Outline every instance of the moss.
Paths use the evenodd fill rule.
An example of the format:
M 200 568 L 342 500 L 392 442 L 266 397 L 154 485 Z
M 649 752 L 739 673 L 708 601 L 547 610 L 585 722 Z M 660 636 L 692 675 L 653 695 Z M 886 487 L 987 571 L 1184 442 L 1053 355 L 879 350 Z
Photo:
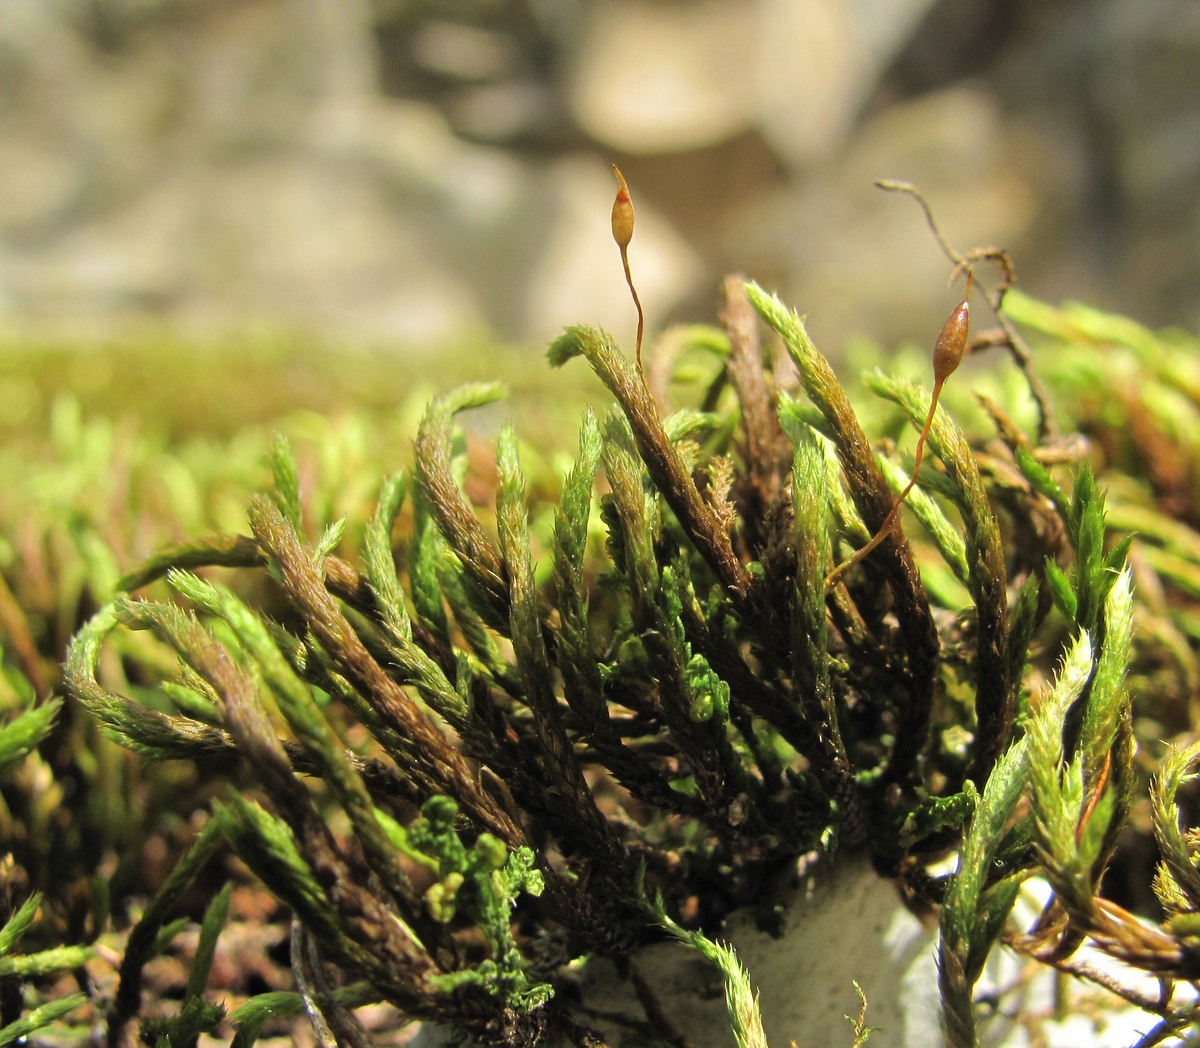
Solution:
M 117 425 L 64 403 L 47 418 L 48 443 L 14 439 L 0 459 L 10 499 L 3 511 L 4 811 L 20 876 L 46 894 L 39 921 L 15 893 L 0 980 L 41 980 L 54 953 L 117 936 L 125 957 L 106 1013 L 111 1041 L 133 1020 L 174 1045 L 224 1027 L 198 976 L 170 1024 L 144 1014 L 143 968 L 176 934 L 187 891 L 209 950 L 220 932 L 226 848 L 296 915 L 292 968 L 300 998 L 265 995 L 232 1012 L 241 1045 L 303 1000 L 335 1041 L 364 1037 L 351 1008 L 371 999 L 495 1044 L 593 1043 L 561 989 L 571 965 L 673 935 L 713 961 L 728 979 L 731 1025 L 745 1043 L 761 1043 L 749 973 L 709 935 L 735 907 L 771 909 L 801 855 L 866 859 L 940 916 L 943 1017 L 952 1044 L 974 1043 L 973 985 L 999 939 L 1070 971 L 1072 947 L 1088 938 L 1129 966 L 1187 980 L 1195 975 L 1194 839 L 1180 828 L 1179 786 L 1192 774 L 1195 747 L 1172 751 L 1145 804 L 1162 737 L 1193 738 L 1200 548 L 1193 480 L 1199 463 L 1194 342 L 1076 307 L 1057 310 L 1009 293 L 1006 316 L 1035 334 L 1040 378 L 1052 394 L 1053 426 L 1016 368 L 955 377 L 930 425 L 930 451 L 899 529 L 830 587 L 829 571 L 885 521 L 911 472 L 895 447 L 873 448 L 867 434 L 925 421 L 929 393 L 882 371 L 845 383 L 806 335 L 801 318 L 761 287 L 728 282 L 722 327 L 671 334 L 673 413 L 604 332 L 572 327 L 550 350 L 551 365 L 592 368 L 608 393 L 567 440 L 558 413 L 531 442 L 523 424 L 495 426 L 499 386 L 469 385 L 421 407 L 284 419 L 287 442 L 252 428 L 231 439 Z M 1100 893 L 1105 871 L 1130 871 L 1129 840 L 1160 845 L 1160 925 L 1133 920 L 1151 891 L 1117 900 Z M 1048 881 L 1056 901 L 1034 931 L 1009 925 L 1016 889 L 1031 876 Z M 150 839 L 170 840 L 173 873 L 141 884 L 133 860 Z M 64 1010 L 8 1009 L 5 1023 L 59 1021 Z M 1173 1030 L 1193 1015 L 1136 999 Z M 139 890 L 153 899 L 129 931 L 126 899 Z M 777 365 L 759 340 L 772 328 L 791 358 Z M 968 386 L 989 394 L 982 415 L 963 406 Z M 468 426 L 466 411 L 488 412 L 487 426 Z

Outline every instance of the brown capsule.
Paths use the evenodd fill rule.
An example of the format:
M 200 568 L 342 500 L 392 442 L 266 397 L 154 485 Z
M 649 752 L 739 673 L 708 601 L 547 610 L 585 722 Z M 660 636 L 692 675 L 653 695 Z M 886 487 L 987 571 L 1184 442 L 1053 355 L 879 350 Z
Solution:
M 612 168 L 618 183 L 618 190 L 612 211 L 612 229 L 614 240 L 623 251 L 629 244 L 633 235 L 634 223 L 634 209 L 626 181 L 618 167 L 613 163 Z
M 938 383 L 944 382 L 957 368 L 961 362 L 966 350 L 969 332 L 969 303 L 973 282 L 973 273 L 968 269 L 964 298 L 952 312 L 938 335 L 932 355 L 932 365 L 934 377 Z

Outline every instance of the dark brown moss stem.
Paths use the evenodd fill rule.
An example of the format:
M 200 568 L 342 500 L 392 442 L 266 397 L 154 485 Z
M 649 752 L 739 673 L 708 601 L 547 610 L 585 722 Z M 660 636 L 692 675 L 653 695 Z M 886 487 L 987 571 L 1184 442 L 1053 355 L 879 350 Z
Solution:
M 798 369 L 807 396 L 819 410 L 832 438 L 852 500 L 871 533 L 877 532 L 893 509 L 894 498 L 876 462 L 871 445 L 828 361 L 811 342 L 799 316 L 753 282 L 746 285 L 747 294 L 759 314 L 778 332 Z M 879 562 L 896 602 L 896 615 L 908 661 L 908 701 L 900 712 L 889 774 L 897 781 L 913 781 L 918 773 L 918 756 L 927 742 L 940 644 L 926 593 L 910 547 L 903 535 L 892 529 L 881 544 Z
M 278 565 L 281 585 L 337 668 L 397 729 L 409 743 L 410 773 L 418 773 L 430 787 L 430 792 L 448 792 L 487 829 L 513 849 L 528 843 L 516 820 L 482 789 L 465 759 L 432 724 L 427 716 L 371 656 L 326 589 L 315 563 L 269 499 L 260 495 L 251 502 L 250 519 L 256 537 Z

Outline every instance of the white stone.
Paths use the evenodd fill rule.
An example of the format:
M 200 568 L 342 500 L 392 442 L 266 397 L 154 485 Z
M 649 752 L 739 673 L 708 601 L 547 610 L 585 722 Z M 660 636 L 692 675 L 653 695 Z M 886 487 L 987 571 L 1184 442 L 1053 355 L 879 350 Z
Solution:
M 878 877 L 865 861 L 836 866 L 827 876 L 804 882 L 787 914 L 785 934 L 777 940 L 757 929 L 751 914 L 734 914 L 717 938 L 731 942 L 759 992 L 767 1044 L 784 1048 L 793 1041 L 803 1048 L 848 1045 L 852 1039 L 848 1015 L 858 1015 L 857 981 L 867 997 L 867 1024 L 878 1028 L 869 1042 L 901 1048 L 929 1048 L 940 1040 L 935 960 L 936 932 L 926 928 L 901 905 L 894 884 Z M 706 1048 L 734 1048 L 720 973 L 691 949 L 675 943 L 661 943 L 639 951 L 633 960 L 676 1029 L 692 1044 Z M 582 981 L 584 1005 L 579 1020 L 603 1032 L 612 1048 L 630 1048 L 647 1042 L 633 1029 L 597 1019 L 589 1010 L 622 1015 L 644 1026 L 644 1014 L 628 983 L 619 980 L 610 962 L 598 961 L 586 968 Z M 413 1044 L 426 1048 L 447 1043 L 439 1031 L 425 1029 Z
M 849 1015 L 858 1016 L 857 981 L 867 999 L 866 1024 L 873 1028 L 868 1044 L 882 1048 L 934 1048 L 943 1044 L 936 962 L 937 926 L 926 926 L 903 906 L 893 882 L 879 877 L 865 860 L 838 864 L 800 884 L 788 909 L 784 935 L 777 940 L 758 930 L 750 913 L 735 913 L 716 937 L 733 945 L 759 995 L 765 1035 L 771 1048 L 824 1048 L 851 1043 Z M 1055 992 L 1063 992 L 1052 969 L 997 945 L 974 992 L 977 1000 L 998 1000 L 994 1013 L 978 1007 L 980 1048 L 1127 1048 L 1155 1025 L 1157 1019 L 1096 986 L 1073 979 L 1066 988 L 1069 1017 L 1054 1021 Z M 712 965 L 684 945 L 663 942 L 637 952 L 633 959 L 643 980 L 655 990 L 659 1005 L 678 1031 L 694 1045 L 706 1048 L 734 1048 L 720 975 Z M 577 1018 L 602 1033 L 613 1048 L 636 1048 L 647 1043 L 635 1024 L 645 1025 L 644 1013 L 628 983 L 620 979 L 610 961 L 587 964 L 581 979 L 583 1002 Z M 1148 994 L 1155 993 L 1156 981 L 1115 963 L 1087 945 L 1074 958 Z M 1046 883 L 1035 880 L 1026 884 L 1013 914 L 1014 928 L 1028 929 L 1048 897 Z M 427 1026 L 412 1042 L 418 1048 L 435 1048 L 452 1043 L 446 1031 Z

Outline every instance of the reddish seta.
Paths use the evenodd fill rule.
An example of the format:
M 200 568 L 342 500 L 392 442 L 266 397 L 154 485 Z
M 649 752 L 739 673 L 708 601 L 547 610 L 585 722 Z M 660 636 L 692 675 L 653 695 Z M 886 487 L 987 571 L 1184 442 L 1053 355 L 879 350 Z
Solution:
M 632 279 L 627 250 L 633 234 L 634 226 L 634 208 L 626 181 L 616 164 L 612 164 L 612 168 L 618 183 L 618 190 L 612 211 L 612 228 L 613 236 L 619 248 L 625 276 L 638 316 L 636 343 L 636 355 L 638 371 L 642 374 L 642 346 L 644 327 L 644 315 L 641 303 Z
M 914 455 L 914 464 L 910 479 L 873 537 L 862 547 L 838 566 L 825 578 L 826 591 L 832 588 L 846 571 L 863 560 L 884 541 L 898 520 L 900 509 L 915 484 L 922 461 L 927 440 L 943 386 L 962 361 L 968 343 L 969 329 L 969 302 L 973 286 L 973 271 L 968 268 L 964 298 L 953 310 L 937 337 L 932 355 L 934 382 L 930 406 L 917 442 Z

